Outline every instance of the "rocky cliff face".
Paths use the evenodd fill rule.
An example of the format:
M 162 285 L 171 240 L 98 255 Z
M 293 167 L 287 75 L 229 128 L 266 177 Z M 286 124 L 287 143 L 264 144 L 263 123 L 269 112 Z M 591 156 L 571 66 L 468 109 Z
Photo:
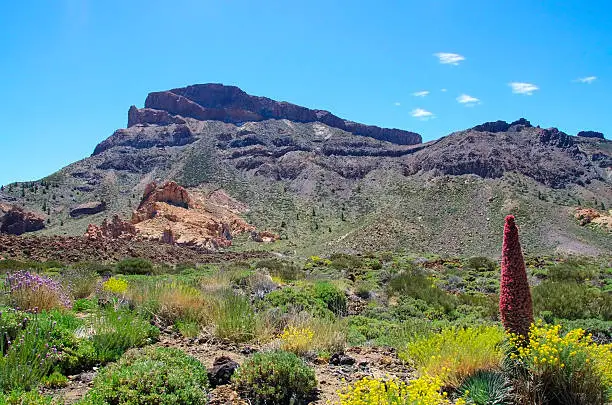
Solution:
M 0 204 L 0 232 L 15 235 L 20 235 L 29 232 L 39 231 L 45 227 L 45 217 L 41 214 L 27 211 L 20 207 L 15 205 L 10 205 Z
M 409 145 L 422 143 L 421 135 L 413 132 L 396 129 L 390 129 L 362 124 L 342 119 L 327 111 L 310 109 L 286 102 L 279 102 L 268 98 L 249 95 L 237 87 L 218 84 L 201 84 L 159 92 L 150 93 L 145 102 L 145 109 L 130 108 L 128 116 L 128 127 L 140 124 L 149 124 L 166 125 L 172 123 L 180 123 L 183 117 L 190 117 L 201 121 L 208 120 L 216 120 L 234 124 L 248 122 L 261 121 L 269 119 L 285 119 L 296 122 L 321 122 L 331 127 L 341 129 L 356 135 L 365 136 L 402 145 Z

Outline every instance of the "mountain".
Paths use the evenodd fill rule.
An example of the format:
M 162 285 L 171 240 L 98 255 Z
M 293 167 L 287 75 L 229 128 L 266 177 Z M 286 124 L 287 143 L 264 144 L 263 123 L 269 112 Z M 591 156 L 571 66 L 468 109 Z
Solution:
M 0 201 L 47 214 L 46 228 L 38 233 L 49 235 L 82 235 L 90 223 L 98 223 L 115 213 L 129 220 L 148 183 L 174 181 L 204 201 L 221 193 L 236 204 L 245 205 L 239 216 L 252 226 L 279 234 L 282 240 L 264 246 L 250 240 L 247 234 L 235 236 L 231 250 L 272 249 L 283 253 L 318 254 L 334 251 L 405 250 L 409 252 L 461 255 L 498 255 L 505 214 L 516 215 L 528 254 L 574 253 L 601 254 L 612 252 L 612 234 L 606 226 L 586 224 L 575 217 L 577 208 L 591 208 L 605 217 L 612 204 L 612 143 L 591 130 L 574 137 L 555 128 L 543 129 L 526 120 L 489 122 L 424 144 L 415 132 L 375 127 L 348 121 L 327 112 L 249 95 L 236 87 L 208 83 L 148 94 L 144 108 L 129 108 L 128 125 L 97 145 L 92 156 L 72 164 L 43 179 L 33 182 L 8 185 L 0 196 Z

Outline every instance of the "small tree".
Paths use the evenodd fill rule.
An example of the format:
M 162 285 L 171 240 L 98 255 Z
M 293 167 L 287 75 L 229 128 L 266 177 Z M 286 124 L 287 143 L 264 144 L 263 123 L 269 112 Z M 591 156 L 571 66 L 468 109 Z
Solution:
M 500 296 L 499 306 L 502 323 L 506 331 L 525 337 L 528 337 L 530 327 L 534 320 L 533 316 L 532 301 L 522 252 L 519 240 L 518 229 L 516 225 L 514 216 L 508 215 L 505 220 L 504 234 L 502 250 Z

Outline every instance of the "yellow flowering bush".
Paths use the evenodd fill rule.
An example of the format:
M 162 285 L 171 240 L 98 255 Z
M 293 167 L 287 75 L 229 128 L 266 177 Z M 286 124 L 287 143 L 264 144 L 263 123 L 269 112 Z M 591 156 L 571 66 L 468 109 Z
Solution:
M 103 289 L 108 292 L 119 295 L 124 295 L 128 288 L 128 283 L 126 280 L 112 277 L 103 283 Z
M 419 338 L 408 344 L 406 348 L 399 353 L 400 359 L 413 363 L 419 372 L 424 375 L 431 375 L 440 376 L 446 385 L 458 387 L 464 379 L 478 370 L 489 370 L 499 368 L 503 355 L 500 343 L 504 340 L 504 333 L 502 329 L 495 327 L 471 327 L 463 329 L 446 329 L 439 333 Z
M 395 379 L 383 380 L 366 377 L 352 384 L 337 393 L 340 399 L 340 405 L 458 405 L 465 405 L 466 401 L 462 398 L 452 402 L 448 397 L 446 392 L 442 392 L 443 380 L 439 377 L 433 377 L 429 375 L 424 375 L 408 384 Z
M 308 328 L 299 328 L 292 326 L 288 326 L 279 337 L 281 340 L 281 349 L 285 351 L 300 355 L 305 354 L 310 348 L 314 338 L 314 332 Z
M 529 342 L 525 343 L 520 337 L 514 336 L 509 337 L 514 349 L 509 358 L 516 361 L 537 378 L 549 380 L 555 385 L 572 386 L 572 395 L 586 395 L 590 393 L 596 398 L 607 391 L 608 400 L 612 400 L 612 345 L 599 345 L 593 341 L 591 335 L 580 329 L 571 330 L 562 337 L 560 325 L 550 326 L 540 321 L 530 327 Z

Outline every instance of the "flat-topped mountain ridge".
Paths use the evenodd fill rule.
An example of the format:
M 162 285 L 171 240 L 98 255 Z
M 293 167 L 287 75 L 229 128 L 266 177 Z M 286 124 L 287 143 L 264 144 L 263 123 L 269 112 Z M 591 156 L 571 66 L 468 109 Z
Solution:
M 100 143 L 92 155 L 39 181 L 9 185 L 0 196 L 0 202 L 11 203 L 46 215 L 44 234 L 82 235 L 90 223 L 100 223 L 114 213 L 130 219 L 147 184 L 173 181 L 204 197 L 221 191 L 245 207 L 241 214 L 250 225 L 277 233 L 281 240 L 264 248 L 298 252 L 405 249 L 420 252 L 492 255 L 499 251 L 500 232 L 505 214 L 517 215 L 526 228 L 523 232 L 533 252 L 570 252 L 593 255 L 612 250 L 612 236 L 607 230 L 578 222 L 574 217 L 577 208 L 597 209 L 604 216 L 612 203 L 612 143 L 595 131 L 584 131 L 575 137 L 555 128 L 542 129 L 525 120 L 488 122 L 424 144 L 414 132 L 366 126 L 341 119 L 326 111 L 314 110 L 262 97 L 251 96 L 236 87 L 210 84 L 150 93 L 143 108 L 130 107 L 127 126 Z M 88 215 L 69 215 L 92 203 L 101 208 Z M 237 237 L 231 249 L 261 248 Z

